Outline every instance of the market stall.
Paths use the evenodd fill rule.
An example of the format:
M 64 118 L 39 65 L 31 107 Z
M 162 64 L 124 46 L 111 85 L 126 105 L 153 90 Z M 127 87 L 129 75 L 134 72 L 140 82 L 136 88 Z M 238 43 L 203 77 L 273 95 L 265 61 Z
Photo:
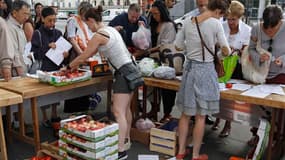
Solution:
M 25 142 L 35 145 L 35 149 L 37 152 L 40 148 L 39 122 L 38 115 L 38 107 L 46 105 L 55 103 L 63 100 L 75 98 L 94 93 L 95 92 L 107 90 L 108 91 L 107 100 L 107 112 L 110 113 L 111 93 L 112 76 L 104 76 L 98 77 L 85 81 L 71 84 L 63 86 L 55 86 L 45 83 L 41 83 L 38 79 L 30 78 L 22 78 L 14 79 L 8 82 L 0 82 L 0 88 L 4 89 L 20 94 L 24 100 L 22 104 L 18 106 L 20 123 L 20 129 L 19 133 L 12 130 L 11 123 L 11 110 L 9 106 L 7 110 L 8 131 L 8 135 L 11 136 L 13 132 L 14 136 Z M 25 136 L 24 127 L 24 116 L 23 107 L 28 107 L 29 105 L 31 108 L 31 113 L 33 121 L 33 128 L 34 136 L 29 138 L 26 134 Z
M 23 102 L 22 96 L 16 93 L 11 92 L 6 90 L 0 89 L 0 108 L 3 108 L 1 107 L 6 107 L 10 105 L 18 104 Z M 1 150 L 0 159 L 4 160 L 8 160 L 7 153 L 5 138 L 3 126 L 2 116 L 1 117 L 0 115 L 0 143 Z M 0 109 L 0 114 L 1 116 L 2 114 Z
M 268 146 L 273 146 L 273 137 L 276 125 L 275 120 L 279 109 L 280 110 L 284 110 L 285 108 L 285 96 L 283 95 L 271 94 L 265 97 L 266 98 L 261 98 L 252 96 L 242 95 L 242 91 L 241 91 L 230 89 L 224 91 L 220 91 L 221 99 L 241 101 L 252 104 L 261 105 L 265 107 L 269 107 L 272 110 L 271 115 L 271 127 L 269 137 L 269 141 Z M 147 93 L 147 87 L 154 87 L 155 91 L 159 88 L 169 89 L 173 90 L 178 91 L 181 82 L 178 80 L 168 80 L 153 78 L 144 78 L 145 87 L 144 88 L 144 93 Z M 267 150 L 267 160 L 271 160 L 272 156 L 273 156 L 272 152 L 274 147 L 268 147 Z M 144 94 L 143 99 L 143 111 L 144 111 L 143 115 L 146 115 L 146 95 Z M 158 111 L 159 106 L 155 106 L 156 110 Z M 282 90 L 285 90 L 284 86 Z M 158 103 L 154 102 L 154 105 Z M 153 100 L 156 101 L 156 98 Z

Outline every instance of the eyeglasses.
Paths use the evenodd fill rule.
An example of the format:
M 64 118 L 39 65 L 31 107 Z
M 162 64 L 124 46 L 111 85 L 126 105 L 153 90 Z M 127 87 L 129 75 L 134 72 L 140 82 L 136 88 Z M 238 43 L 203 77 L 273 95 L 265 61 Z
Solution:
M 272 47 L 273 39 L 270 39 L 269 42 L 269 46 L 267 50 L 270 52 L 272 52 Z

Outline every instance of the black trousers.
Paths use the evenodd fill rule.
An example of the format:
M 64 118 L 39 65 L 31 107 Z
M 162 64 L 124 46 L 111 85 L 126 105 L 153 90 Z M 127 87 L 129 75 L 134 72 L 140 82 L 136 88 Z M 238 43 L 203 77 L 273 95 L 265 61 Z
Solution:
M 176 91 L 165 89 L 161 89 L 161 94 L 163 103 L 163 107 L 164 113 L 165 115 L 169 115 L 172 111 L 172 109 L 175 103 L 176 93 Z

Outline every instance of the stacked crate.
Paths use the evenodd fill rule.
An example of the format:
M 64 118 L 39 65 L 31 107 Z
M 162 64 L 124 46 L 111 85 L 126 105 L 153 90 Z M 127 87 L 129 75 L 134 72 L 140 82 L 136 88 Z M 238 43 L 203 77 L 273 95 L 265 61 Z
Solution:
M 67 159 L 98 160 L 104 159 L 113 160 L 118 159 L 118 124 L 114 123 L 108 124 L 95 121 L 84 115 L 76 117 L 64 120 L 61 121 L 61 128 L 59 132 L 59 154 Z

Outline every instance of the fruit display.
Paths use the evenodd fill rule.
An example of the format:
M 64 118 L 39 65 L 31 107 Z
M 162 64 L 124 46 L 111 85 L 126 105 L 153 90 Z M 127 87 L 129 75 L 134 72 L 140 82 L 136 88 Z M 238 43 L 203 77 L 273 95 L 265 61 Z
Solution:
M 66 159 L 91 160 L 105 159 L 112 160 L 118 159 L 118 133 L 119 129 L 118 124 L 113 122 L 107 121 L 97 121 L 93 120 L 91 116 L 82 115 L 79 116 L 63 120 L 59 123 L 61 127 L 59 133 L 59 154 Z
M 106 134 L 105 133 L 105 128 L 104 130 L 105 125 L 104 123 L 100 123 L 100 122 L 88 119 L 87 119 L 85 115 L 82 116 L 84 117 L 79 116 L 79 117 L 69 119 L 61 121 L 61 130 L 62 130 L 67 133 L 73 134 L 84 139 L 86 139 L 93 142 L 97 142 L 102 140 L 105 139 Z
M 49 72 L 37 71 L 37 74 L 41 82 L 46 82 L 56 86 L 61 86 L 71 84 L 77 82 L 83 81 L 91 79 L 92 73 L 90 70 L 78 69 L 80 70 L 70 71 L 55 71 Z

